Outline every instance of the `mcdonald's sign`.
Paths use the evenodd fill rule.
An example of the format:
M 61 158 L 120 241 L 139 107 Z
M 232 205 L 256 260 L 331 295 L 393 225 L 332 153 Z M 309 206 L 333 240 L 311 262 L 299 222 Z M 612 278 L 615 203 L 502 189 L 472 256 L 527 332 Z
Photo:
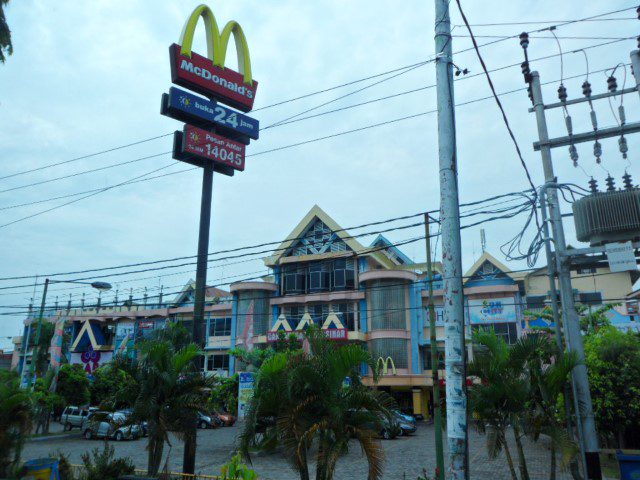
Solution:
M 180 45 L 174 43 L 170 48 L 170 58 L 172 82 L 227 104 L 244 112 L 252 110 L 258 84 L 252 77 L 250 55 L 245 35 L 240 25 L 234 21 L 229 21 L 220 33 L 214 14 L 208 6 L 200 5 L 192 12 L 185 25 L 180 38 Z M 204 20 L 207 44 L 207 58 L 191 51 L 195 29 L 200 17 Z M 231 35 L 233 34 L 240 73 L 225 67 L 227 48 Z
M 387 356 L 386 359 L 381 356 L 377 360 L 376 364 L 378 368 L 383 367 L 381 368 L 383 375 L 386 375 L 388 372 L 389 363 L 391 366 L 391 371 L 393 375 L 396 375 L 397 373 L 396 369 L 395 364 L 391 356 Z

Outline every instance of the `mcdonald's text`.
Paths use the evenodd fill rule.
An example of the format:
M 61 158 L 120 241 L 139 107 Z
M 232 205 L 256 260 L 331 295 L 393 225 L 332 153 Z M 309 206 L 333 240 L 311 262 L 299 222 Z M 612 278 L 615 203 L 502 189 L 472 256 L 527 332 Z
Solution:
M 244 112 L 250 111 L 253 107 L 258 81 L 252 81 L 251 85 L 245 84 L 243 75 L 228 68 L 221 68 L 214 65 L 211 60 L 193 52 L 190 58 L 181 54 L 181 47 L 174 43 L 170 48 L 171 70 L 172 82 L 227 104 Z

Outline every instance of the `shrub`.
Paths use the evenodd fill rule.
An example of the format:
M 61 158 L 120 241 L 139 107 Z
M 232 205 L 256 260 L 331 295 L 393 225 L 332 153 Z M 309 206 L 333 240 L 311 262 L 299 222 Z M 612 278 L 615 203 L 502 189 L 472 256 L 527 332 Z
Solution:
M 114 458 L 115 451 L 114 447 L 105 442 L 102 452 L 98 447 L 89 452 L 82 454 L 82 460 L 85 471 L 81 477 L 82 480 L 117 480 L 120 476 L 132 474 L 135 468 L 130 458 Z

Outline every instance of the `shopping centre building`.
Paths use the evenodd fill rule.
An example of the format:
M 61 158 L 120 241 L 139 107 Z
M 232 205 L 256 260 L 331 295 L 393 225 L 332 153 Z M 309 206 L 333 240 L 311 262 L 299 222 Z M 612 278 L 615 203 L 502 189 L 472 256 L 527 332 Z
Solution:
M 366 246 L 315 205 L 265 262 L 272 274 L 259 279 L 230 284 L 229 291 L 208 287 L 206 296 L 204 336 L 206 357 L 204 370 L 225 377 L 244 368 L 228 352 L 231 347 L 265 348 L 278 338 L 279 332 L 289 333 L 302 332 L 310 323 L 319 326 L 335 342 L 357 342 L 369 350 L 381 371 L 380 381 L 374 386 L 370 371 L 363 367 L 366 383 L 391 393 L 405 411 L 428 416 L 430 408 L 431 366 L 429 319 L 427 313 L 428 294 L 425 263 L 416 263 L 382 235 Z M 65 356 L 72 363 L 82 364 L 88 374 L 118 354 L 133 354 L 133 345 L 170 321 L 183 321 L 189 328 L 193 318 L 194 283 L 190 282 L 171 300 L 138 304 L 131 300 L 109 307 L 47 309 L 47 320 L 64 326 L 70 340 L 65 347 Z M 545 269 L 518 271 L 510 268 L 485 251 L 464 275 L 466 333 L 470 338 L 473 328 L 493 329 L 510 344 L 533 327 L 553 326 L 535 313 L 548 304 L 550 291 Z M 576 299 L 592 308 L 613 300 L 621 304 L 608 314 L 619 328 L 638 330 L 637 300 L 632 294 L 626 299 L 638 277 L 637 272 L 611 273 L 607 266 L 596 259 L 582 259 L 579 269 L 572 272 Z M 433 300 L 436 306 L 436 333 L 440 375 L 444 378 L 444 330 L 442 306 L 443 294 L 440 263 L 434 264 Z M 30 351 L 21 356 L 22 338 L 17 338 L 13 364 L 18 368 L 30 361 Z M 25 335 L 33 318 L 32 314 L 25 322 Z

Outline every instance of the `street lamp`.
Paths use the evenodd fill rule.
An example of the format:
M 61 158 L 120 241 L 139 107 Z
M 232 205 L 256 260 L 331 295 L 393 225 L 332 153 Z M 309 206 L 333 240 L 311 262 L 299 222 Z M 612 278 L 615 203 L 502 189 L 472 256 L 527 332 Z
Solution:
M 39 312 L 38 324 L 36 334 L 35 345 L 38 345 L 40 338 L 48 288 L 50 283 L 68 283 L 89 285 L 101 292 L 112 289 L 111 283 L 97 281 L 95 282 L 86 282 L 70 280 L 51 280 L 47 277 L 45 280 L 41 304 Z M 31 323 L 27 329 L 26 341 L 24 345 L 24 353 L 21 385 L 24 381 L 25 373 L 25 364 L 27 351 L 29 344 L 29 342 Z M 32 351 L 32 357 L 29 372 L 29 381 L 32 387 L 34 387 L 34 383 L 32 381 L 35 368 L 35 359 Z

